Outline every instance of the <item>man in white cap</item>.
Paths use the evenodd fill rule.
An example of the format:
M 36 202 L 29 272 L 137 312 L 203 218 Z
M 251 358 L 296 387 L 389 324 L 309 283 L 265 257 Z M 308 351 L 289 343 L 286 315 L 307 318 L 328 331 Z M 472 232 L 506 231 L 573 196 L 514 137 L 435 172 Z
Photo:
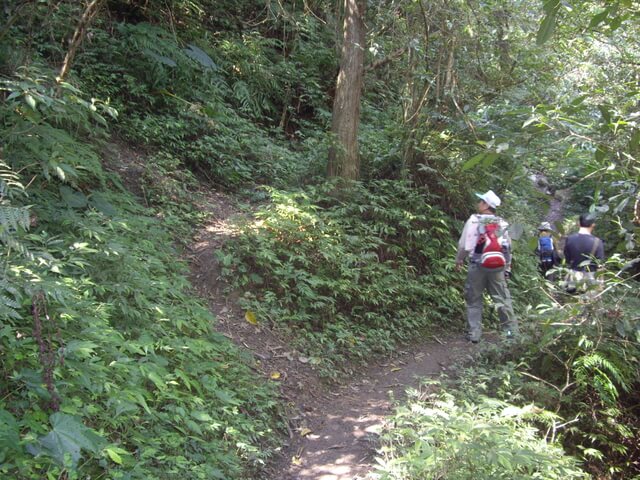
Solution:
M 464 263 L 465 258 L 470 257 L 468 272 L 465 288 L 465 298 L 467 306 L 468 338 L 472 343 L 478 343 L 482 334 L 483 291 L 487 290 L 496 304 L 502 328 L 508 338 L 518 334 L 518 323 L 512 307 L 512 299 L 505 279 L 510 277 L 511 259 L 511 243 L 508 233 L 508 223 L 494 214 L 502 201 L 491 189 L 487 193 L 475 195 L 480 199 L 477 205 L 477 213 L 470 216 L 465 225 L 459 241 L 456 262 L 456 270 L 460 270 Z

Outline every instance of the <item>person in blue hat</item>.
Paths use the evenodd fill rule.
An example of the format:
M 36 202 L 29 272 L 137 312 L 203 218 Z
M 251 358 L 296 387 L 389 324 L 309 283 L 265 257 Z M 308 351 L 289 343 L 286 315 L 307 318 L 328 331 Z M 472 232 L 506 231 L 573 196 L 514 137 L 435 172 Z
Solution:
M 559 257 L 557 253 L 555 243 L 552 235 L 553 233 L 553 228 L 549 222 L 542 222 L 538 228 L 538 243 L 535 252 L 539 259 L 539 269 L 543 277 L 551 281 L 555 281 L 555 274 L 551 271 L 558 263 Z
M 511 296 L 506 281 L 510 276 L 511 268 L 511 242 L 508 232 L 508 223 L 496 214 L 496 210 L 501 204 L 501 199 L 491 189 L 483 194 L 475 194 L 479 198 L 476 214 L 471 215 L 465 224 L 459 241 L 456 259 L 456 270 L 461 270 L 466 258 L 470 258 L 465 287 L 465 299 L 467 308 L 468 340 L 478 344 L 482 335 L 483 292 L 487 290 L 497 307 L 502 329 L 507 337 L 512 337 L 518 334 L 518 322 L 513 309 Z

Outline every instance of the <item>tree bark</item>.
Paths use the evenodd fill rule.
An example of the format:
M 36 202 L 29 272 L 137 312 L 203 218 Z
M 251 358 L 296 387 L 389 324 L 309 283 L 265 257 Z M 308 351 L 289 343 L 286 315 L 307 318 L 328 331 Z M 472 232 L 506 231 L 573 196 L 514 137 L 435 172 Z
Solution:
M 360 101 L 363 83 L 364 69 L 365 30 L 364 19 L 366 0 L 344 0 L 344 19 L 340 69 L 337 80 L 333 107 L 332 124 L 333 143 L 330 149 L 328 162 L 327 173 L 328 177 L 338 177 L 349 180 L 357 180 L 359 176 L 360 164 L 358 148 L 358 133 L 360 121 Z
M 57 78 L 58 84 L 64 81 L 67 75 L 73 61 L 78 48 L 83 40 L 88 26 L 91 22 L 104 0 L 92 0 L 85 10 L 75 31 L 64 59 L 59 76 Z

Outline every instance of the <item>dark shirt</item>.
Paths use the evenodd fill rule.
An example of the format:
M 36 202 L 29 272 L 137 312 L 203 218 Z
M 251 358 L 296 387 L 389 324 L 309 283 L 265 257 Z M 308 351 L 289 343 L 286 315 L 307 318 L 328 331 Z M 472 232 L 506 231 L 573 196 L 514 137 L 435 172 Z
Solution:
M 597 271 L 597 264 L 593 261 L 582 266 L 579 264 L 589 260 L 592 255 L 599 260 L 604 260 L 604 245 L 602 240 L 595 236 L 588 234 L 576 233 L 568 236 L 564 249 L 564 255 L 567 262 L 571 269 L 578 271 Z M 597 245 L 594 252 L 594 244 L 597 240 Z

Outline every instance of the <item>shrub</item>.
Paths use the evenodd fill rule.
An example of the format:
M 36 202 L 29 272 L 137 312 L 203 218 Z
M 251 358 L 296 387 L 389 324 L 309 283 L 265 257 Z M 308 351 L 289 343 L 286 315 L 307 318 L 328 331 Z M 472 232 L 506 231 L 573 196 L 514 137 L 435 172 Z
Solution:
M 166 210 L 164 224 L 120 188 L 120 181 L 103 170 L 94 146 L 87 142 L 106 131 L 99 101 L 86 101 L 81 91 L 63 84 L 58 92 L 48 70 L 40 67 L 15 77 L 2 78 L 2 88 L 8 95 L 0 110 L 5 161 L 0 162 L 0 241 L 7 247 L 0 279 L 0 440 L 0 476 L 20 479 L 101 477 L 123 478 L 245 478 L 265 462 L 273 448 L 279 416 L 275 390 L 251 373 L 251 361 L 212 329 L 213 317 L 203 303 L 191 297 L 186 268 L 165 225 L 177 224 L 171 213 L 181 209 Z M 176 159 L 160 155 L 156 172 L 153 200 L 166 204 L 184 192 L 179 182 L 192 179 L 170 171 Z
M 564 454 L 560 447 L 544 440 L 532 422 L 541 412 L 533 406 L 520 407 L 488 397 L 477 397 L 470 401 L 466 401 L 444 392 L 421 397 L 418 392 L 413 392 L 408 404 L 397 409 L 382 437 L 382 445 L 378 470 L 380 479 L 408 480 L 413 479 L 480 480 L 553 479 L 577 479 L 589 477 L 579 468 L 576 460 Z
M 246 289 L 245 307 L 256 312 L 258 317 L 275 325 L 300 331 L 305 339 L 305 347 L 329 368 L 334 362 L 341 363 L 348 357 L 364 359 L 369 353 L 390 351 L 397 341 L 411 341 L 418 332 L 436 324 L 451 325 L 451 318 L 460 317 L 460 292 L 450 280 L 451 264 L 442 260 L 454 252 L 448 218 L 437 208 L 429 205 L 429 196 L 400 181 L 381 181 L 355 187 L 342 197 L 331 183 L 292 193 L 268 189 L 272 201 L 256 213 L 256 222 L 243 226 L 241 233 L 218 255 L 224 272 L 235 286 Z

